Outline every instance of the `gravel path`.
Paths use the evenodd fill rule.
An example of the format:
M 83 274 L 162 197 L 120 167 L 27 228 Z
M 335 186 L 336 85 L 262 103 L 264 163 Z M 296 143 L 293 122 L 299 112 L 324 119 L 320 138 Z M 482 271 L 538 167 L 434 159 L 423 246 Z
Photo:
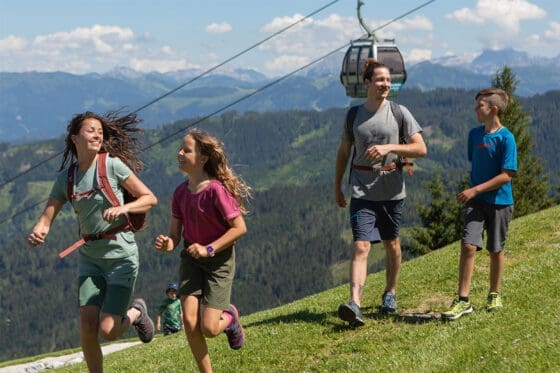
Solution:
M 0 368 L 0 373 L 24 373 L 37 372 L 49 369 L 58 368 L 66 365 L 70 365 L 83 362 L 84 360 L 83 354 L 80 350 L 80 352 L 62 356 L 44 358 L 33 362 Z M 103 356 L 135 345 L 142 344 L 138 341 L 136 342 L 131 342 L 115 343 L 108 345 L 102 346 Z

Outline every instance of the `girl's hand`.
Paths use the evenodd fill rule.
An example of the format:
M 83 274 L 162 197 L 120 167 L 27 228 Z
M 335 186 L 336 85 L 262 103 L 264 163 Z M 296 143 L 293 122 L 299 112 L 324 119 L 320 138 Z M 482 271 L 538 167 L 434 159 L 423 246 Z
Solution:
M 200 258 L 208 257 L 208 253 L 205 246 L 201 245 L 197 243 L 195 243 L 190 245 L 190 246 L 186 248 L 187 251 L 192 257 L 197 259 Z
M 162 235 L 158 235 L 155 240 L 155 249 L 159 251 L 166 252 L 172 251 L 174 247 L 174 245 L 173 240 L 168 236 Z

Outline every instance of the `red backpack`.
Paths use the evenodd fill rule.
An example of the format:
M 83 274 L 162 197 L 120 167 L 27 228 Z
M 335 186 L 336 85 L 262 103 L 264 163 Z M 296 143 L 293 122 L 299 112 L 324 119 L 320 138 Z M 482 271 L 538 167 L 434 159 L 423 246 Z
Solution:
M 107 159 L 108 153 L 98 153 L 96 174 L 98 187 L 84 193 L 74 194 L 74 190 L 75 176 L 77 167 L 77 163 L 73 163 L 68 169 L 67 184 L 67 195 L 71 205 L 76 198 L 89 196 L 99 189 L 103 193 L 106 199 L 110 202 L 113 207 L 119 206 L 120 204 L 110 183 L 107 174 Z M 125 223 L 101 233 L 90 235 L 81 235 L 82 238 L 66 249 L 58 254 L 61 259 L 88 241 L 105 238 L 114 240 L 118 232 L 129 230 L 135 233 L 144 227 L 146 220 L 146 213 L 131 213 L 126 216 L 127 220 Z M 136 197 L 132 196 L 127 190 L 123 188 L 124 204 L 136 200 Z

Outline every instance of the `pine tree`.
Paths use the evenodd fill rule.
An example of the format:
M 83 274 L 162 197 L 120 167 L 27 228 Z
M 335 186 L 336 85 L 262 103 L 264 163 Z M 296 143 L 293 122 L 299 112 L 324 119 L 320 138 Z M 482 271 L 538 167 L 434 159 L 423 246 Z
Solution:
M 460 239 L 463 226 L 463 216 L 461 205 L 456 202 L 455 195 L 445 190 L 441 174 L 437 173 L 429 184 L 429 188 L 431 196 L 431 201 L 429 205 L 421 205 L 415 206 L 422 222 L 422 226 L 417 225 L 413 227 L 412 232 L 411 247 L 406 248 L 411 252 L 417 254 L 423 254 L 435 250 Z M 461 182 L 458 188 L 464 188 L 465 182 Z
M 501 123 L 513 133 L 516 139 L 518 158 L 518 170 L 513 179 L 514 217 L 519 217 L 553 206 L 553 200 L 551 196 L 551 188 L 548 174 L 544 173 L 545 165 L 544 161 L 532 153 L 534 145 L 529 129 L 531 122 L 529 115 L 524 110 L 515 94 L 518 82 L 516 77 L 509 66 L 505 66 L 502 71 L 498 71 L 493 80 L 492 85 L 505 91 L 509 97 L 507 110 L 500 114 Z

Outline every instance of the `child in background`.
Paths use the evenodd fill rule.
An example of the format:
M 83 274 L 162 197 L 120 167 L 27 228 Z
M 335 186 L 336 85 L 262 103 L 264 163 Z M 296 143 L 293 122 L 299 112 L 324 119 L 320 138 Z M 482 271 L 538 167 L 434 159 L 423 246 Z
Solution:
M 178 285 L 177 283 L 171 283 L 167 286 L 166 293 L 167 297 L 161 302 L 159 309 L 159 313 L 157 317 L 156 328 L 159 332 L 161 329 L 163 319 L 163 332 L 164 336 L 178 332 L 182 329 L 182 311 L 180 301 L 177 297 Z
M 245 336 L 236 307 L 230 303 L 231 291 L 235 268 L 235 242 L 247 232 L 243 214 L 247 212 L 242 201 L 250 196 L 250 188 L 230 170 L 221 142 L 209 134 L 198 130 L 191 130 L 184 138 L 177 155 L 179 169 L 188 175 L 188 179 L 179 185 L 173 194 L 170 230 L 168 235 L 158 235 L 155 240 L 155 247 L 158 251 L 169 252 L 177 247 L 182 237 L 184 241 L 184 248 L 181 252 L 179 294 L 183 311 L 183 322 L 190 348 L 200 370 L 206 372 L 212 371 L 211 363 L 205 338 L 215 337 L 225 332 L 231 349 L 239 349 L 245 344 Z

